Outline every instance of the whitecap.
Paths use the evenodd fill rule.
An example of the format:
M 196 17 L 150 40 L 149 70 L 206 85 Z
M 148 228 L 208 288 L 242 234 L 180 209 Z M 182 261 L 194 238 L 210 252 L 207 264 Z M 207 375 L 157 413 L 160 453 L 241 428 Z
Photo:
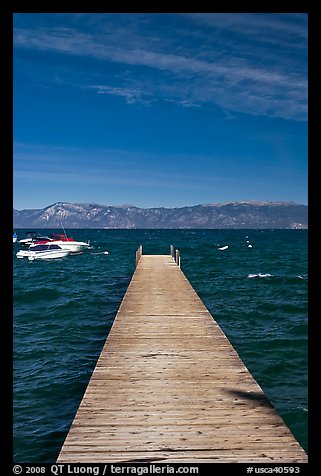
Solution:
M 246 277 L 250 278 L 254 278 L 258 277 L 263 278 L 268 277 L 272 277 L 272 275 L 268 273 L 264 274 L 263 273 L 260 273 L 256 274 L 247 274 L 249 275 Z

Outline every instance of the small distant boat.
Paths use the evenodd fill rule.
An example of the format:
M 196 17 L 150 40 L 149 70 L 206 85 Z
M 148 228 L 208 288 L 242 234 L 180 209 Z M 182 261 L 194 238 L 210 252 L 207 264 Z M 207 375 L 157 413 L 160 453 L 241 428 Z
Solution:
M 30 260 L 42 259 L 46 259 L 61 258 L 67 256 L 70 252 L 69 250 L 63 249 L 59 246 L 55 244 L 49 243 L 43 244 L 37 244 L 29 246 L 28 250 L 21 250 L 16 253 L 17 258 L 27 258 Z
M 47 242 L 52 240 L 50 238 L 46 236 L 42 236 L 37 233 L 39 232 L 33 231 L 28 231 L 27 233 L 26 231 L 27 238 L 26 238 L 19 240 L 19 244 L 28 246 L 33 243 L 40 241 Z
M 16 243 L 17 241 L 17 235 L 15 231 L 13 234 L 13 243 Z
M 228 245 L 218 248 L 218 250 L 225 250 L 229 248 L 229 246 Z

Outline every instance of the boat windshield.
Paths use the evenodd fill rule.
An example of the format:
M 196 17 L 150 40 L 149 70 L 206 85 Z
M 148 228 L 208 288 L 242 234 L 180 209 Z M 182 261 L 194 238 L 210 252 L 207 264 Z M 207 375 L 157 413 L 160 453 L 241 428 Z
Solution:
M 32 251 L 38 251 L 55 250 L 59 250 L 62 248 L 57 245 L 53 244 L 40 244 L 30 247 L 31 252 Z

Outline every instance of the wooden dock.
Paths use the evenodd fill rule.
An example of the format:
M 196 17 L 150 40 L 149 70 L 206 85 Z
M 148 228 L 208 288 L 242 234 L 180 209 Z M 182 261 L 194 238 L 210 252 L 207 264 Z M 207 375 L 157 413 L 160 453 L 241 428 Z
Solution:
M 207 463 L 226 462 L 298 463 L 307 462 L 307 456 L 243 363 L 223 332 L 206 308 L 171 255 L 142 255 L 141 248 L 136 255 L 137 267 L 117 314 L 88 386 L 58 458 L 58 463 L 111 462 Z

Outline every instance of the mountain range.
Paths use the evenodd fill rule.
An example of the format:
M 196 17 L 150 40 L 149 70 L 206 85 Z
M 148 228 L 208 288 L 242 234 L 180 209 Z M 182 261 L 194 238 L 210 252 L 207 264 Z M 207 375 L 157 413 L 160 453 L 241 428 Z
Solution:
M 308 206 L 291 202 L 269 202 L 243 201 L 241 202 L 233 202 L 188 206 L 177 208 L 140 208 L 132 205 L 108 206 L 89 203 L 80 203 L 58 202 L 41 209 L 13 210 L 13 228 L 61 228 L 61 225 L 68 228 L 130 229 L 139 228 L 152 228 L 173 229 L 192 228 L 237 229 L 241 228 L 248 229 L 267 229 L 271 228 L 278 229 L 308 229 Z

